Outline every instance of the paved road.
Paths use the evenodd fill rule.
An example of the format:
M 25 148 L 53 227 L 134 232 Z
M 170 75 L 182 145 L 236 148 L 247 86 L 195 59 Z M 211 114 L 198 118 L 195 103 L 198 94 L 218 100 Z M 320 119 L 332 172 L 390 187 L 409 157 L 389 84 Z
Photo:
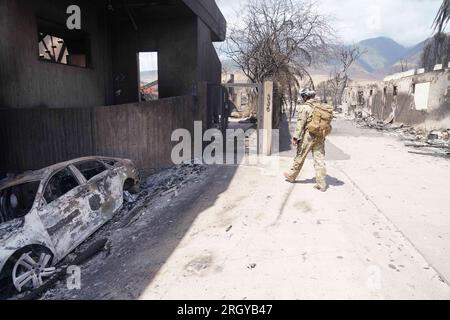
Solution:
M 200 212 L 182 241 L 143 293 L 141 299 L 350 299 L 450 299 L 450 259 L 450 216 L 447 184 L 450 179 L 449 161 L 410 155 L 399 141 L 372 131 L 355 128 L 351 123 L 339 119 L 327 146 L 330 190 L 323 194 L 313 189 L 314 177 L 311 160 L 307 164 L 299 183 L 293 186 L 285 183 L 279 174 L 272 175 L 251 166 L 242 166 L 237 169 L 227 189 L 217 197 L 214 205 Z M 282 153 L 280 160 L 281 170 L 289 168 L 293 152 Z M 207 191 L 200 200 L 210 197 Z
M 120 256 L 107 257 L 102 265 L 89 269 L 89 275 L 84 278 L 89 284 L 73 298 L 124 299 L 450 299 L 450 219 L 448 183 L 450 179 L 449 161 L 409 154 L 400 141 L 369 130 L 358 129 L 345 120 L 338 120 L 327 147 L 330 190 L 326 194 L 314 190 L 314 172 L 310 158 L 298 183 L 294 185 L 284 182 L 281 173 L 291 165 L 293 151 L 287 150 L 279 155 L 279 167 L 242 165 L 238 167 L 209 167 L 201 181 L 182 192 L 167 206 L 149 209 L 156 218 L 150 226 L 141 221 L 141 228 L 133 234 L 130 249 Z

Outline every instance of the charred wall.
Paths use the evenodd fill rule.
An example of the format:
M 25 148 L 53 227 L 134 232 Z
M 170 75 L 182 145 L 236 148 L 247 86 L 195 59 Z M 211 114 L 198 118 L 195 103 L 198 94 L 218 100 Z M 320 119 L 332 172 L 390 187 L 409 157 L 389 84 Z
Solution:
M 218 18 L 216 34 L 212 32 L 209 26 L 215 25 L 208 14 L 204 13 L 204 17 L 209 17 L 209 25 L 186 8 L 182 15 L 163 10 L 159 17 L 150 11 L 148 16 L 142 15 L 133 23 L 122 7 L 109 12 L 104 1 L 72 0 L 41 0 L 37 1 L 21 0 L 0 0 L 0 86 L 0 108 L 70 108 L 98 106 L 139 102 L 139 69 L 138 52 L 155 51 L 159 53 L 159 92 L 161 98 L 194 94 L 196 83 L 200 81 L 220 83 L 221 77 L 221 65 L 212 43 L 213 40 L 222 40 L 225 22 Z M 89 41 L 89 65 L 85 68 L 53 63 L 39 59 L 39 21 L 44 20 L 65 28 L 67 18 L 66 9 L 71 4 L 80 5 L 82 16 L 82 29 Z M 211 5 L 210 11 L 214 12 L 215 4 Z M 183 7 L 179 4 L 169 10 Z
M 138 23 L 138 30 L 135 30 L 129 21 L 115 23 L 114 30 L 113 60 L 115 79 L 115 92 L 120 91 L 120 95 L 116 97 L 115 103 L 129 103 L 138 101 L 138 89 L 139 81 L 137 52 L 158 52 L 158 62 L 159 94 L 161 98 L 191 94 L 195 92 L 197 82 L 202 81 L 216 83 L 221 83 L 221 64 L 212 43 L 212 35 L 210 30 L 200 18 L 194 16 L 174 19 L 142 21 Z
M 358 110 L 372 116 L 381 121 L 393 121 L 410 125 L 414 125 L 422 123 L 428 120 L 437 120 L 450 115 L 450 73 L 449 69 L 445 69 L 426 73 L 416 74 L 405 76 L 390 77 L 387 81 L 382 81 L 370 84 L 360 85 L 356 83 L 346 89 L 343 98 L 344 104 L 350 110 Z M 418 88 L 424 84 L 428 90 L 419 92 Z M 415 73 L 411 71 L 407 74 Z
M 0 171 L 20 171 L 34 169 L 81 156 L 100 155 L 132 158 L 141 168 L 165 166 L 171 149 L 170 138 L 173 128 L 188 128 L 193 125 L 193 120 L 203 120 L 207 119 L 206 85 L 198 82 L 221 83 L 221 64 L 211 41 L 222 41 L 224 36 L 225 21 L 219 20 L 214 32 L 210 28 L 213 20 L 201 18 L 177 1 L 169 9 L 163 4 L 153 6 L 133 24 L 123 8 L 117 7 L 112 11 L 106 10 L 106 1 L 72 0 L 0 0 L 0 109 Z M 82 30 L 89 38 L 90 56 L 88 67 L 79 67 L 42 60 L 39 56 L 39 22 L 43 20 L 65 27 L 67 17 L 66 8 L 74 3 L 80 6 L 82 15 Z M 160 101 L 138 104 L 139 80 L 138 52 L 157 51 L 159 55 L 159 85 Z M 172 12 L 173 8 L 182 9 L 178 14 Z M 215 8 L 211 2 L 211 10 Z
M 0 7 L 0 81 L 0 108 L 58 108 L 106 105 L 111 103 L 113 97 L 110 40 L 106 12 L 98 6 L 96 2 L 84 0 L 75 1 L 67 0 L 50 1 L 8 0 L 0 0 Z M 67 17 L 66 12 L 67 7 L 75 2 L 82 7 L 82 28 L 89 38 L 91 63 L 88 68 L 76 67 L 39 60 L 38 20 L 43 19 L 56 25 L 65 26 Z
M 162 98 L 192 94 L 194 84 L 197 78 L 196 72 L 198 64 L 196 59 L 197 49 L 196 17 L 187 17 L 183 18 L 160 21 L 152 21 L 140 22 L 136 31 L 129 21 L 115 23 L 114 30 L 113 60 L 115 79 L 115 91 L 120 90 L 120 95 L 116 96 L 115 104 L 138 102 L 139 68 L 137 54 L 141 52 L 158 52 L 158 65 L 159 95 Z

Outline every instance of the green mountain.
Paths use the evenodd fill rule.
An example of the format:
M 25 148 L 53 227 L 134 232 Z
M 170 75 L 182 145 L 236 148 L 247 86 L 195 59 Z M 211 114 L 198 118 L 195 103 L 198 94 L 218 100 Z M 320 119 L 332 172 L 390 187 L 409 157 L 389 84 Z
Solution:
M 385 68 L 393 64 L 399 60 L 407 53 L 408 49 L 399 44 L 393 40 L 388 38 L 382 37 L 377 38 L 369 39 L 362 41 L 358 44 L 361 48 L 367 51 L 360 60 L 363 65 L 367 71 L 373 71 Z

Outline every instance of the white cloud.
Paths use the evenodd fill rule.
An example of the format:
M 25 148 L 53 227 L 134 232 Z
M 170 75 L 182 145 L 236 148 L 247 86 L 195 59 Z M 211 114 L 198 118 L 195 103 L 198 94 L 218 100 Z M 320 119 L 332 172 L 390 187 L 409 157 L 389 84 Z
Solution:
M 443 0 L 330 0 L 315 0 L 318 6 L 318 11 L 324 14 L 334 16 L 331 24 L 336 30 L 343 41 L 348 43 L 360 41 L 372 37 L 385 36 L 393 39 L 406 46 L 412 46 L 424 40 L 432 35 L 431 24 Z M 246 0 L 216 0 L 216 1 L 230 24 L 236 21 L 236 16 L 235 11 L 240 9 L 245 4 Z

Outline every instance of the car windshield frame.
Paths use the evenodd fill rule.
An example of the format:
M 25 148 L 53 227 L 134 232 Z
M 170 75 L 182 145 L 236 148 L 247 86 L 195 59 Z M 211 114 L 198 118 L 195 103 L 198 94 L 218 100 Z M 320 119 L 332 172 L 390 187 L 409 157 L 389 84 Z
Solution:
M 44 182 L 42 186 L 42 193 L 40 194 L 40 198 L 39 202 L 41 203 L 41 206 L 46 206 L 51 204 L 52 202 L 49 203 L 45 197 L 45 193 L 48 186 L 54 176 L 59 173 L 65 170 L 69 171 L 73 177 L 74 177 L 78 184 L 77 188 L 78 187 L 83 186 L 86 182 L 83 176 L 81 178 L 76 170 L 76 168 L 74 169 L 73 165 L 67 165 L 69 166 L 62 167 L 58 169 L 53 171 L 43 180 Z
M 72 164 L 73 168 L 78 171 L 81 176 L 86 182 L 87 183 L 95 179 L 99 176 L 102 175 L 107 172 L 113 167 L 107 164 L 101 159 L 87 159 L 89 160 L 84 160 L 76 162 Z M 93 176 L 89 177 L 88 177 L 83 173 L 84 169 L 83 171 L 79 166 L 90 162 L 95 162 L 103 166 L 105 170 Z

